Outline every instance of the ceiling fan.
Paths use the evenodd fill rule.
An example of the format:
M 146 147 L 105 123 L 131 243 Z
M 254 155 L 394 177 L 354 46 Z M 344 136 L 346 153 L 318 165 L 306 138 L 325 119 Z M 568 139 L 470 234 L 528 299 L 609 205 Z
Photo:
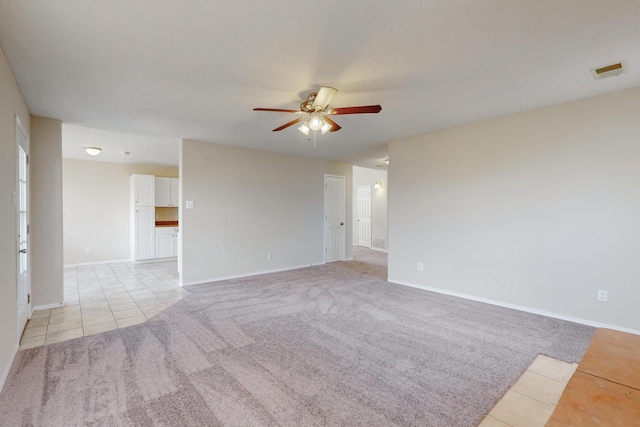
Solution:
M 327 107 L 338 90 L 330 87 L 321 87 L 319 91 L 310 93 L 307 97 L 300 105 L 300 110 L 261 108 L 254 108 L 254 111 L 284 112 L 303 115 L 277 128 L 273 129 L 274 132 L 282 130 L 300 122 L 304 122 L 298 129 L 304 134 L 309 136 L 310 130 L 316 131 L 320 130 L 323 134 L 329 131 L 334 132 L 340 130 L 341 126 L 336 123 L 328 116 L 350 114 L 379 113 L 382 108 L 380 105 L 358 106 L 352 107 L 330 108 Z

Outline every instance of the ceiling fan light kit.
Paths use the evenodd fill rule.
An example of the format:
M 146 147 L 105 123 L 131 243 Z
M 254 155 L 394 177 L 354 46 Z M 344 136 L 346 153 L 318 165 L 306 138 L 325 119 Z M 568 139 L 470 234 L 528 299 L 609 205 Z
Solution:
M 322 133 L 323 134 L 324 134 L 328 131 L 331 130 L 332 126 L 330 124 L 323 121 L 324 124 L 322 125 L 320 129 Z
M 307 136 L 309 135 L 310 128 L 305 124 L 303 124 L 298 128 L 300 132 Z
M 309 123 L 309 127 L 310 129 L 315 131 L 320 130 L 321 126 L 323 125 L 323 121 L 319 115 L 318 113 L 312 113 L 310 116 Z
M 315 142 L 315 133 L 319 130 L 323 134 L 340 130 L 340 126 L 327 116 L 330 115 L 379 113 L 383 107 L 376 105 L 335 108 L 329 109 L 328 105 L 337 92 L 337 89 L 329 87 L 321 87 L 319 91 L 310 93 L 304 101 L 300 105 L 300 110 L 277 109 L 265 108 L 254 108 L 254 111 L 258 111 L 281 112 L 299 114 L 304 116 L 293 120 L 273 130 L 274 131 L 280 131 L 288 127 L 303 121 L 302 125 L 297 129 L 311 140 L 310 131 L 314 131 L 314 149 L 316 149 Z

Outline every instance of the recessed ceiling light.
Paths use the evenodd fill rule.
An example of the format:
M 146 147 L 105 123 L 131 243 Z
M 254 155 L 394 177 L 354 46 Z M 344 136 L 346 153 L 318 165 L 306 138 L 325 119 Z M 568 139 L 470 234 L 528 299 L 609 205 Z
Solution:
M 92 156 L 96 156 L 100 154 L 102 150 L 101 148 L 95 147 L 86 147 L 85 150 L 87 153 L 88 154 Z

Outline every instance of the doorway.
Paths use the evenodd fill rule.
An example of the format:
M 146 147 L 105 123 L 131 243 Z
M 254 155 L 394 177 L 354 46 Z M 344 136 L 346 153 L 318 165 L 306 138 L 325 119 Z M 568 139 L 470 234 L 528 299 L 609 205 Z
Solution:
M 353 196 L 352 200 L 353 212 L 353 245 L 385 252 L 387 251 L 387 217 L 388 173 L 381 165 L 375 169 L 353 166 Z
M 17 233 L 16 237 L 17 261 L 16 269 L 17 275 L 17 306 L 18 324 L 17 337 L 21 337 L 27 322 L 31 314 L 29 262 L 29 169 L 29 137 L 18 117 L 16 115 L 15 124 L 16 146 L 17 150 L 16 167 L 17 174 L 16 179 L 16 199 Z
M 344 261 L 345 255 L 345 176 L 325 175 L 324 180 L 324 223 L 325 263 L 340 261 Z
M 357 187 L 357 236 L 358 246 L 371 248 L 371 185 L 366 185 Z

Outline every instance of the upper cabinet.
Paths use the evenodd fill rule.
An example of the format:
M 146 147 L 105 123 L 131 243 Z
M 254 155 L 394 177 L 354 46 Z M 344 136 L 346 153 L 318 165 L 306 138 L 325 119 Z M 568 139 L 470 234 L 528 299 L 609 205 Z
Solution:
M 130 184 L 132 205 L 137 207 L 148 206 L 155 206 L 155 175 L 132 174 L 130 178 L 131 183 Z
M 178 207 L 179 203 L 179 179 L 177 178 L 155 177 L 155 207 Z
M 173 206 L 178 207 L 179 205 L 179 179 L 177 178 L 171 178 L 170 185 L 170 190 L 171 194 L 170 199 L 170 206 Z

